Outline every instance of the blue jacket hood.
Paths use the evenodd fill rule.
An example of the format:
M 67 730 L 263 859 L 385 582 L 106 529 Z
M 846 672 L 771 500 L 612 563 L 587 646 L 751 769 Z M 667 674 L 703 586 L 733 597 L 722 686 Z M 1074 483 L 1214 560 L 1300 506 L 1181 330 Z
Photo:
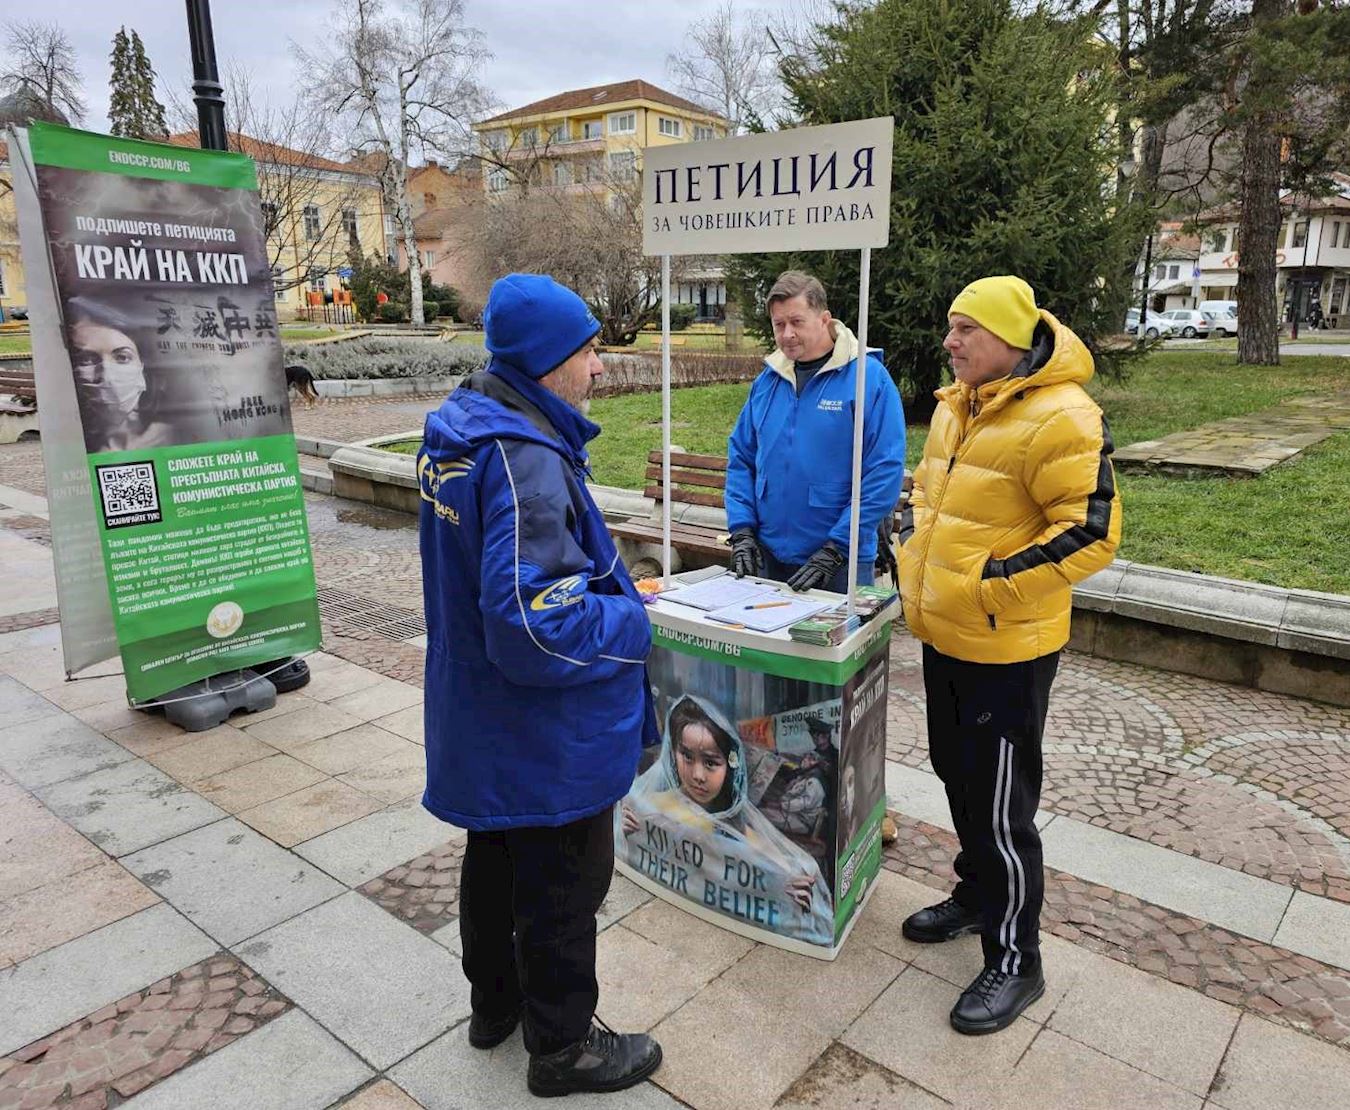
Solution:
M 437 410 L 427 415 L 424 431 L 424 446 L 429 458 L 438 462 L 460 457 L 493 439 L 509 439 L 536 443 L 551 448 L 583 468 L 587 461 L 585 444 L 601 430 L 575 409 L 513 367 L 493 359 L 485 370 L 475 372 L 450 394 Z

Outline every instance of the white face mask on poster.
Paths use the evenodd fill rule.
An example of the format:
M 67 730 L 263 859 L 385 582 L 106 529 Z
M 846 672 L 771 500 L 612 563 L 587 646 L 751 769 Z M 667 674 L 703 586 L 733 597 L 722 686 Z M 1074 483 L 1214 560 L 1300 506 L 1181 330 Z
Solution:
M 117 329 L 89 322 L 80 322 L 71 331 L 72 360 L 77 387 L 100 409 L 106 410 L 109 417 L 125 417 L 134 412 L 145 389 L 144 367 L 134 341 Z

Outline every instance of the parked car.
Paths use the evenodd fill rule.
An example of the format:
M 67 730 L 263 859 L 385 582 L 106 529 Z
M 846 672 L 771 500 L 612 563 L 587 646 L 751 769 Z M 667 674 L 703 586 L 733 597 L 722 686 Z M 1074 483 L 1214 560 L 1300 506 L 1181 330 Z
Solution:
M 1145 338 L 1150 340 L 1174 335 L 1174 328 L 1172 322 L 1156 312 L 1149 311 L 1145 323 Z M 1132 309 L 1127 312 L 1125 324 L 1125 329 L 1128 334 L 1133 335 L 1137 334 L 1139 313 L 1137 309 Z
M 1210 317 L 1212 334 L 1219 336 L 1232 336 L 1237 334 L 1237 302 L 1230 300 L 1210 300 L 1200 302 L 1197 310 Z
M 1171 322 L 1174 332 L 1185 338 L 1207 337 L 1211 328 L 1211 321 L 1210 317 L 1196 309 L 1176 309 L 1160 314 L 1166 319 Z
M 1207 311 L 1203 314 L 1209 318 L 1212 335 L 1219 337 L 1227 337 L 1236 336 L 1238 324 L 1236 314 L 1217 313 L 1212 311 Z

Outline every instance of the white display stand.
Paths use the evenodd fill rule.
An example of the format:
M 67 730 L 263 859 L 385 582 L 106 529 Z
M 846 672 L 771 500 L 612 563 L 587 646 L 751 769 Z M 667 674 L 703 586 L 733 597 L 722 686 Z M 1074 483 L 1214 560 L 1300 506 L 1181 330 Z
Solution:
M 885 811 L 885 743 L 890 634 L 900 606 L 895 601 L 836 647 L 792 641 L 786 629 L 767 633 L 731 627 L 687 606 L 660 601 L 650 606 L 654 648 L 648 666 L 662 738 L 659 748 L 647 751 L 635 787 L 616 812 L 616 859 L 619 870 L 645 889 L 702 918 L 753 939 L 821 959 L 835 958 L 872 888 L 881 862 L 880 824 Z M 691 702 L 731 735 L 725 773 L 741 784 L 728 792 L 722 811 L 708 810 L 688 795 L 675 747 Z M 809 910 L 792 896 L 792 876 L 810 876 Z M 839 604 L 843 597 L 814 590 L 811 595 Z M 797 899 L 808 898 L 798 878 Z

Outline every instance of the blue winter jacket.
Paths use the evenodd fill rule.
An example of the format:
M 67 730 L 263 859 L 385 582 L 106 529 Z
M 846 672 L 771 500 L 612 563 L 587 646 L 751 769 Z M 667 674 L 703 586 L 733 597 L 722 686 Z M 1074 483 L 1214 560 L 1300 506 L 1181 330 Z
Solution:
M 620 799 L 632 785 L 643 740 L 657 738 L 644 667 L 652 640 L 647 615 L 585 484 L 585 443 L 600 431 L 571 406 L 499 360 L 463 383 L 427 420 L 417 467 L 421 492 L 420 539 L 428 636 L 424 709 L 427 784 L 422 804 L 442 820 L 475 830 L 562 825 L 600 812 Z
M 799 398 L 792 361 L 776 350 L 755 382 L 729 440 L 725 504 L 729 529 L 753 528 L 763 546 L 781 563 L 802 564 L 829 539 L 844 551 L 848 548 L 851 498 L 851 469 L 857 340 L 840 321 L 832 321 L 837 344 L 831 358 L 808 380 Z M 868 351 L 866 378 L 858 560 L 869 563 L 875 560 L 878 524 L 897 505 L 904 473 L 905 425 L 898 391 L 875 351 Z

